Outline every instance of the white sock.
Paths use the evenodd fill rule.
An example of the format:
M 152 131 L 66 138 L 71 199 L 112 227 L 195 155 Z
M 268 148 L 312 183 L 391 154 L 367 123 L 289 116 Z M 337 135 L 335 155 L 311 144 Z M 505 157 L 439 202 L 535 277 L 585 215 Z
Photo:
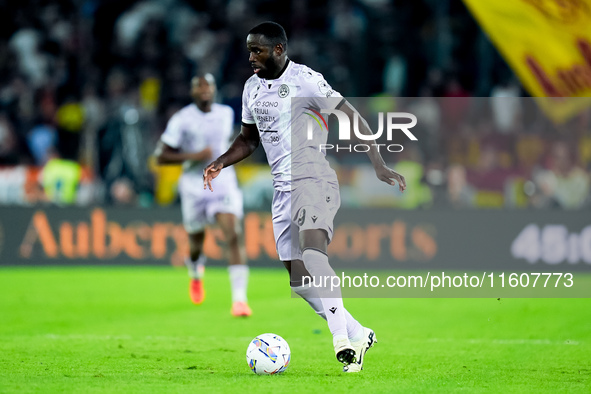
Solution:
M 316 288 L 307 285 L 303 286 L 292 287 L 293 291 L 305 300 L 319 316 L 326 320 L 326 315 L 325 315 L 321 300 L 318 296 L 318 292 Z
M 319 316 L 326 320 L 326 315 L 323 308 L 321 300 L 318 296 L 318 290 L 311 286 L 300 286 L 296 287 L 292 287 L 293 291 L 305 300 Z M 345 316 L 347 324 L 347 336 L 352 341 L 358 341 L 362 339 L 363 330 L 361 325 L 344 307 Z
M 232 298 L 232 302 L 236 302 L 238 301 L 243 302 L 247 302 L 247 289 L 249 273 L 249 266 L 242 264 L 236 265 L 229 265 L 228 270 L 231 284 Z
M 188 270 L 189 277 L 193 279 L 200 279 L 203 277 L 205 268 L 205 263 L 207 259 L 205 255 L 201 254 L 199 258 L 195 261 L 192 261 L 189 256 L 185 260 L 185 265 L 187 266 Z
M 330 289 L 330 278 L 326 287 L 318 288 L 322 305 L 327 321 L 330 330 L 334 338 L 348 338 L 347 331 L 347 320 L 345 316 L 345 310 L 341 295 L 340 287 Z M 318 278 L 318 280 L 325 277 L 337 276 L 329 263 L 327 255 L 319 251 L 311 249 L 306 249 L 302 255 L 304 265 L 313 278 Z
M 346 311 L 347 324 L 347 328 L 348 336 L 351 342 L 357 342 L 363 339 L 363 332 L 361 324 L 355 319 Z

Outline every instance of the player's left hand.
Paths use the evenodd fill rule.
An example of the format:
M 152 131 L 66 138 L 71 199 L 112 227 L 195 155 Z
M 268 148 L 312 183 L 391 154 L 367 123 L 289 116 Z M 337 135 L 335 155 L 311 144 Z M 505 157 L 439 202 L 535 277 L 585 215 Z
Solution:
M 222 163 L 217 160 L 216 160 L 209 165 L 205 168 L 203 178 L 204 176 L 204 189 L 205 189 L 209 188 L 212 192 L 213 191 L 212 184 L 211 186 L 211 181 L 219 175 L 223 167 L 223 163 Z
M 375 169 L 376 171 L 376 175 L 380 180 L 393 186 L 398 182 L 399 186 L 399 190 L 403 193 L 406 188 L 405 177 L 395 171 L 384 165 L 381 165 Z

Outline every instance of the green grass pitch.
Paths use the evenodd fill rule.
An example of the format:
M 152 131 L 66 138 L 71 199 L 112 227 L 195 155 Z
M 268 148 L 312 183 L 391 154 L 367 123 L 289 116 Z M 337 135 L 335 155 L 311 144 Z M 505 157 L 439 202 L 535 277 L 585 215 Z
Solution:
M 188 299 L 187 278 L 184 270 L 164 267 L 98 267 L 90 268 L 0 268 L 0 392 L 58 392 L 87 393 L 102 392 L 141 393 L 154 392 L 197 393 L 238 392 L 250 393 L 349 392 L 557 392 L 591 392 L 591 299 L 347 299 L 344 304 L 362 323 L 374 329 L 380 342 L 366 355 L 365 370 L 358 374 L 344 375 L 333 354 L 331 337 L 325 322 L 315 315 L 303 300 L 290 298 L 287 274 L 282 270 L 252 268 L 249 294 L 253 317 L 247 319 L 230 317 L 230 298 L 227 271 L 222 268 L 209 268 L 206 273 L 207 298 L 202 306 L 193 306 Z M 284 375 L 258 376 L 250 371 L 245 360 L 245 352 L 251 338 L 266 331 L 284 336 L 292 349 L 292 362 Z

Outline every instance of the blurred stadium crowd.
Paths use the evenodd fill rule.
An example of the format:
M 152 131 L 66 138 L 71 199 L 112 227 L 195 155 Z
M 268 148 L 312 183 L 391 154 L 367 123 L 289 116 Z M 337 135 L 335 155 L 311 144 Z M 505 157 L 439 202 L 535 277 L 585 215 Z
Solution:
M 591 157 L 591 114 L 590 110 L 559 126 L 547 121 L 526 93 L 460 1 L 444 0 L 322 0 L 318 1 L 220 0 L 147 0 L 23 0 L 0 2 L 0 204 L 32 204 L 49 201 L 64 204 L 167 205 L 176 202 L 175 183 L 181 170 L 177 167 L 157 167 L 149 157 L 171 114 L 190 102 L 189 81 L 195 71 L 212 72 L 218 80 L 220 101 L 233 107 L 239 124 L 242 86 L 251 73 L 244 41 L 248 29 L 266 19 L 284 24 L 289 37 L 289 57 L 323 73 L 333 87 L 347 97 L 415 97 L 397 100 L 392 106 L 417 115 L 419 143 L 385 158 L 405 175 L 410 186 L 404 196 L 392 200 L 392 189 L 372 189 L 372 195 L 363 194 L 368 166 L 337 155 L 333 158 L 343 189 L 344 206 L 393 206 L 407 209 L 437 207 L 472 208 L 484 207 L 589 209 Z M 264 153 L 261 149 L 238 172 L 245 194 L 247 208 L 257 209 L 270 202 L 271 188 Z

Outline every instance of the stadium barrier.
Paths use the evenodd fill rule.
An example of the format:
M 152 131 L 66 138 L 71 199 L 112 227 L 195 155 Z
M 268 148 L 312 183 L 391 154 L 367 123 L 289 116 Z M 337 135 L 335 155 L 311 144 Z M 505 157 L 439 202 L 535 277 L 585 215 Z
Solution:
M 329 248 L 332 264 L 338 269 L 420 269 L 497 270 L 528 271 L 535 269 L 545 271 L 583 271 L 591 269 L 591 222 L 588 216 L 575 211 L 518 211 L 500 210 L 458 211 L 404 211 L 384 209 L 364 210 L 341 209 L 336 217 L 334 238 Z M 126 208 L 39 208 L 1 207 L 0 212 L 0 266 L 60 265 L 181 265 L 188 248 L 188 241 L 181 222 L 180 210 L 173 208 L 144 209 Z M 251 266 L 279 266 L 274 244 L 270 213 L 248 212 L 244 219 L 246 250 Z M 205 252 L 212 261 L 223 260 L 225 249 L 221 230 L 214 228 L 206 235 Z

